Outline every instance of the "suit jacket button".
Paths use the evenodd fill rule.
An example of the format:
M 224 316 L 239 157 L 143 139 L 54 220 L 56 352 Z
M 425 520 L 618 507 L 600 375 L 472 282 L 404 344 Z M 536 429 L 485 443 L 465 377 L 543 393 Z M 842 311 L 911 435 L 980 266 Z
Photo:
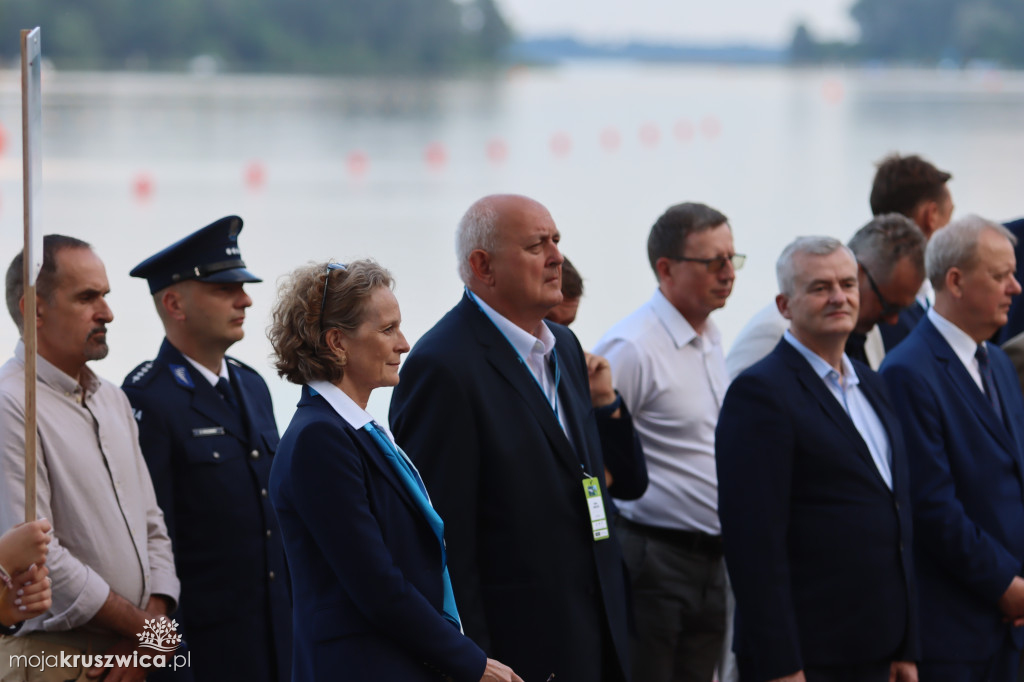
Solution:
M 275 575 L 274 571 L 270 571 L 268 575 L 268 577 L 270 580 L 274 580 L 275 579 Z
M 213 458 L 215 459 L 219 459 L 221 455 L 220 454 L 220 453 L 215 451 L 215 452 L 212 453 Z
M 261 490 L 261 493 L 260 493 L 262 497 L 267 498 L 268 496 L 268 492 L 265 488 Z
M 266 529 L 266 537 L 269 538 L 272 536 L 272 532 L 269 528 L 267 531 Z
M 255 459 L 259 459 L 260 454 L 259 450 L 253 449 L 250 453 L 251 458 Z

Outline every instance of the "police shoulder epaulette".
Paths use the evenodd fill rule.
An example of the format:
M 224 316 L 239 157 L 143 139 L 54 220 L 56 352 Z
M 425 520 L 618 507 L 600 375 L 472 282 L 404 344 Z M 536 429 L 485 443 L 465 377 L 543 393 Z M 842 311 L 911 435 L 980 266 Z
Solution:
M 153 370 L 156 364 L 154 360 L 150 360 L 142 363 L 131 372 L 125 382 L 126 385 L 132 387 L 144 387 L 150 382 L 157 373 Z
M 258 372 L 250 366 L 232 357 L 226 357 L 226 362 L 234 366 L 248 371 L 258 375 Z

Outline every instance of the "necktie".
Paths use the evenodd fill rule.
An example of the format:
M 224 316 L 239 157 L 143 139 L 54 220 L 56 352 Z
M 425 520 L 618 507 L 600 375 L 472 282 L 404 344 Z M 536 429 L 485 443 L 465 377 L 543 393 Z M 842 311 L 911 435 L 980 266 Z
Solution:
M 994 382 L 989 362 L 988 354 L 987 350 L 983 344 L 978 344 L 975 356 L 977 360 L 985 394 L 1000 420 L 1003 420 L 999 397 Z
M 425 487 L 419 474 L 405 455 L 381 430 L 373 421 L 366 424 L 365 429 L 376 443 L 420 509 L 441 545 L 443 570 L 442 575 L 444 600 L 443 611 L 444 617 L 461 630 L 461 622 L 456 606 L 446 561 L 446 550 L 444 542 L 444 523 L 430 503 Z
M 239 406 L 232 386 L 226 377 L 219 377 L 215 388 L 221 396 L 233 411 L 238 412 Z

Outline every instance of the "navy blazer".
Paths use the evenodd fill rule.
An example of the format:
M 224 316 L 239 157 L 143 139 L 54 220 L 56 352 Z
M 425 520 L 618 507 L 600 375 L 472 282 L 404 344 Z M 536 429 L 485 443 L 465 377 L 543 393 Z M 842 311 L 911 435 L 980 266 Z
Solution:
M 175 347 L 165 339 L 155 360 L 142 364 L 126 377 L 123 385 L 139 424 L 140 443 L 173 546 L 177 573 L 181 582 L 180 609 L 174 616 L 191 653 L 191 667 L 172 678 L 217 681 L 233 679 L 272 682 L 289 680 L 291 663 L 291 599 L 284 551 L 277 522 L 266 494 L 272 460 L 279 438 L 266 382 L 252 369 L 232 358 L 227 358 L 228 371 L 244 416 L 239 417 Z
M 419 681 L 437 680 L 447 676 L 458 682 L 478 682 L 487 663 L 484 652 L 443 617 L 442 552 L 436 536 L 384 454 L 366 431 L 353 429 L 323 398 L 304 387 L 297 409 L 282 438 L 271 474 L 270 497 L 281 523 L 287 556 L 292 567 L 295 639 L 293 682 L 378 682 L 386 680 Z
M 1001 350 L 989 343 L 990 365 L 1005 414 L 1005 427 L 956 354 L 930 321 L 925 319 L 897 349 L 887 356 L 880 370 L 892 393 L 908 444 L 916 536 L 916 555 L 921 597 L 923 653 L 925 660 L 981 660 L 994 653 L 1004 640 L 1007 629 L 997 602 L 1024 565 L 1024 478 L 1021 470 L 1024 459 L 1024 401 L 1012 364 Z M 1018 627 L 1013 635 L 1019 649 L 1024 632 Z
M 624 570 L 617 538 L 594 541 L 583 484 L 584 472 L 598 478 L 607 510 L 612 509 L 604 481 L 604 447 L 633 453 L 616 457 L 643 457 L 631 421 L 600 435 L 592 407 L 583 352 L 573 332 L 561 325 L 547 324 L 554 335 L 561 377 L 559 394 L 571 444 L 532 375 L 500 331 L 469 297 L 465 297 L 417 342 L 405 362 L 391 401 L 390 417 L 394 433 L 422 472 L 435 504 L 448 526 L 450 571 L 465 631 L 491 655 L 509 666 L 526 680 L 545 680 L 554 672 L 557 680 L 580 681 L 626 679 L 628 643 Z
M 891 446 L 893 491 L 887 487 L 854 423 L 804 357 L 785 339 L 768 356 L 737 377 L 727 391 L 716 432 L 716 453 L 719 482 L 719 506 L 726 561 L 736 598 L 735 649 L 745 682 L 774 679 L 811 666 L 836 666 L 916 659 L 918 651 L 918 622 L 911 547 L 912 532 L 908 476 L 902 434 L 881 379 L 864 364 L 854 361 L 860 388 L 884 426 Z

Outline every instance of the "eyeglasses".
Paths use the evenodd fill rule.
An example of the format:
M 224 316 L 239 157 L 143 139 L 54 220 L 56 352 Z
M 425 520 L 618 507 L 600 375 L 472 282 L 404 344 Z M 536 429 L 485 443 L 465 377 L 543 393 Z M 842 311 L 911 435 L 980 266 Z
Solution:
M 324 332 L 324 321 L 323 321 L 328 290 L 330 274 L 332 270 L 347 270 L 347 265 L 340 263 L 328 263 L 326 267 L 325 276 L 324 288 L 321 302 L 319 322 L 320 331 Z
M 887 301 L 880 291 L 875 281 L 869 271 L 862 263 L 857 262 L 865 274 L 872 290 L 879 302 L 882 309 L 881 316 L 884 318 L 899 314 L 905 307 Z
M 745 263 L 746 255 L 735 254 L 731 256 L 722 256 L 714 258 L 710 258 L 670 257 L 671 260 L 679 262 L 694 262 L 704 264 L 709 273 L 717 273 L 724 269 L 727 264 L 731 264 L 734 270 L 737 271 L 741 269 Z

